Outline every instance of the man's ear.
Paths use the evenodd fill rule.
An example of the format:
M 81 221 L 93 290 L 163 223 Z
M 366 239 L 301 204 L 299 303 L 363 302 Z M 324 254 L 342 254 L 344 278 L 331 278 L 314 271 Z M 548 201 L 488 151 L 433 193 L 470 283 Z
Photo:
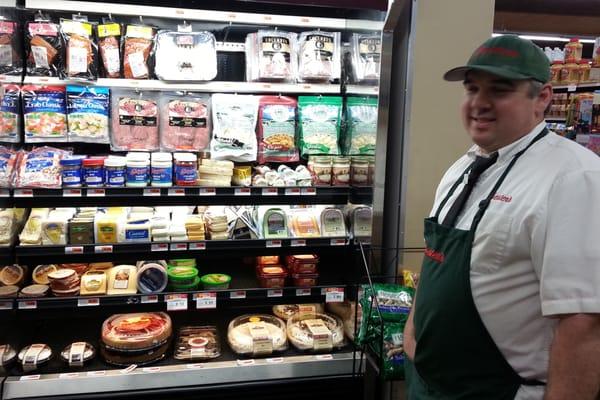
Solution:
M 542 88 L 539 93 L 538 97 L 539 103 L 541 107 L 540 107 L 544 114 L 547 114 L 550 108 L 552 100 L 553 94 L 553 90 L 551 84 L 547 83 L 542 87 Z

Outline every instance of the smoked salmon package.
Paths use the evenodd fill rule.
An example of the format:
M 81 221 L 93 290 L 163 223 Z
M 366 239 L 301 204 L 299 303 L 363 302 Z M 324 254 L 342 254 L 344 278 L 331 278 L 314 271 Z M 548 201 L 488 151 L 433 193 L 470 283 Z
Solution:
M 65 86 L 54 86 L 26 85 L 22 87 L 22 95 L 24 122 L 25 142 L 29 143 L 36 142 L 67 142 L 66 104 L 65 91 Z
M 160 127 L 161 149 L 165 151 L 192 151 L 197 152 L 207 149 L 210 143 L 210 124 L 209 120 L 210 112 L 209 106 L 211 98 L 207 95 L 173 94 L 165 94 L 161 96 L 160 107 L 162 115 Z
M 291 97 L 279 96 L 262 96 L 259 100 L 258 146 L 258 162 L 262 164 L 269 162 L 295 162 L 299 161 L 299 154 L 296 145 L 296 117 L 297 101 Z
M 59 34 L 59 28 L 58 24 L 53 23 L 48 20 L 38 19 L 36 21 L 27 23 L 26 29 L 27 41 L 27 48 L 26 71 L 28 76 L 58 76 L 58 72 L 62 63 L 63 53 L 63 49 Z
M 154 151 L 159 150 L 159 127 L 158 92 L 142 92 L 131 90 L 114 90 L 112 94 L 111 101 L 112 112 L 111 113 L 112 124 L 111 139 L 111 149 L 114 151 L 127 151 L 131 150 Z
M 98 50 L 100 58 L 100 76 L 104 78 L 121 78 L 121 51 L 120 47 L 121 33 L 121 25 L 112 21 L 108 21 L 98 25 L 97 29 L 98 45 Z
M 21 126 L 20 122 L 21 118 L 20 105 L 20 89 L 18 85 L 8 84 L 4 86 L 5 93 L 0 103 L 0 142 L 18 143 L 20 140 L 20 130 Z
M 153 50 L 156 33 L 155 27 L 140 25 L 127 25 L 123 43 L 122 55 L 123 61 L 123 77 L 129 79 L 150 79 L 152 75 Z
M 92 23 L 65 19 L 61 19 L 60 26 L 60 32 L 66 52 L 64 67 L 59 70 L 60 79 L 66 79 L 97 80 L 98 76 L 97 55 L 97 47 L 94 42 L 93 27 Z
M 20 75 L 23 69 L 21 40 L 22 34 L 17 23 L 9 20 L 0 20 L 0 74 L 13 75 Z

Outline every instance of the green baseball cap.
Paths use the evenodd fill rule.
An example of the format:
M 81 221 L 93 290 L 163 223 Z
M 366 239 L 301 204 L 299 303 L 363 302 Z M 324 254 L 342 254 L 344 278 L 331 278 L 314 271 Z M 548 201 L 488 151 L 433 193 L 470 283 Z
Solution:
M 529 40 L 521 38 L 515 35 L 501 35 L 487 40 L 473 53 L 465 66 L 453 68 L 444 74 L 444 79 L 448 81 L 463 81 L 467 73 L 472 70 L 481 70 L 505 78 L 513 80 L 533 79 L 546 84 L 550 79 L 550 61 L 539 47 Z

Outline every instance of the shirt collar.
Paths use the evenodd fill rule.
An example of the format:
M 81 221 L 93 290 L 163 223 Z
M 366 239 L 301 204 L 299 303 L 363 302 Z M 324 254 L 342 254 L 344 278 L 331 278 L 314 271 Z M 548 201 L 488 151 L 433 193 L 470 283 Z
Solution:
M 511 158 L 515 154 L 526 147 L 546 126 L 546 122 L 542 121 L 537 125 L 527 134 L 516 141 L 509 144 L 501 148 L 497 152 L 499 153 L 497 162 L 500 163 Z M 467 155 L 470 159 L 474 159 L 477 156 L 489 157 L 489 154 L 483 152 L 479 146 L 474 145 L 468 150 Z

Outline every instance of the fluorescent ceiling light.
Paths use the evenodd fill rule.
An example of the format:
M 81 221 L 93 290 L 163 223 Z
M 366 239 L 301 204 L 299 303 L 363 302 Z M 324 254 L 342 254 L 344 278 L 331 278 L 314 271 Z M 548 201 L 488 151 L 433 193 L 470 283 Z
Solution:
M 529 35 L 519 35 L 519 37 L 530 40 L 535 41 L 541 41 L 562 42 L 569 42 L 569 38 L 554 36 Z M 591 39 L 578 39 L 582 43 L 595 43 L 595 40 Z M 492 37 L 502 36 L 502 34 L 496 33 L 492 33 Z

